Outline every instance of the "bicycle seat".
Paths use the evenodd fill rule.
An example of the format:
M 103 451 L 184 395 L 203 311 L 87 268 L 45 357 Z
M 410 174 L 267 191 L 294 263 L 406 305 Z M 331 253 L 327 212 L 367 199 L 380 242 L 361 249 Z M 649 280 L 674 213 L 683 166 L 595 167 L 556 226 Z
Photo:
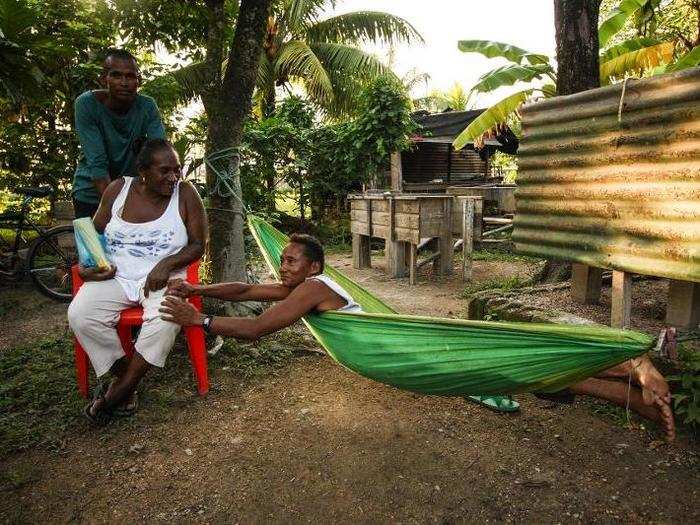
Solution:
M 53 190 L 49 187 L 19 187 L 12 192 L 18 194 L 34 197 L 40 198 L 45 197 L 52 194 Z

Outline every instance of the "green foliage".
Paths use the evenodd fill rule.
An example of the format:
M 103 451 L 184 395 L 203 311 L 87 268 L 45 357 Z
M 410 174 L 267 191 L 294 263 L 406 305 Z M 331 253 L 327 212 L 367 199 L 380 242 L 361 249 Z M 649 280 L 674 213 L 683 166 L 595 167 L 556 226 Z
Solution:
M 675 383 L 673 396 L 674 410 L 677 417 L 681 418 L 682 423 L 687 425 L 696 432 L 700 429 L 700 352 L 696 349 L 687 349 L 679 345 L 679 353 L 682 365 L 680 373 L 669 377 L 669 380 Z
M 463 40 L 458 42 L 458 49 L 463 52 L 472 52 L 481 54 L 488 58 L 492 58 L 501 57 L 517 64 L 527 63 L 531 65 L 540 64 L 548 64 L 550 60 L 546 55 L 536 54 L 531 53 L 519 47 L 504 43 L 484 40 Z
M 525 101 L 529 99 L 534 91 L 534 89 L 527 89 L 515 93 L 506 97 L 489 108 L 466 127 L 454 140 L 453 145 L 455 149 L 460 149 L 471 142 L 477 141 L 486 133 L 507 121 L 507 120 Z
M 113 31 L 107 6 L 104 1 L 87 2 L 80 0 L 0 0 L 0 34 L 11 35 L 15 40 L 13 50 L 22 55 L 24 63 L 14 62 L 9 58 L 4 45 L 0 44 L 0 78 L 8 71 L 15 84 L 0 94 L 0 189 L 23 185 L 47 184 L 57 189 L 64 188 L 72 177 L 77 155 L 77 141 L 72 131 L 74 99 L 85 90 L 94 87 L 99 67 L 96 59 L 99 52 L 113 43 Z M 5 69 L 5 63 L 13 64 L 15 69 Z
M 667 67 L 664 72 L 672 72 L 681 70 L 686 69 L 700 65 L 700 45 L 698 45 L 689 52 L 682 56 L 675 62 Z
M 113 0 L 113 6 L 115 21 L 121 35 L 129 40 L 131 45 L 142 48 L 150 48 L 157 42 L 179 58 L 189 58 L 195 60 L 203 59 L 202 50 L 205 46 L 208 27 L 206 2 L 200 1 L 165 0 Z M 224 4 L 228 20 L 234 19 L 238 6 L 238 1 L 229 1 Z M 223 21 L 229 40 L 233 32 L 233 26 Z
M 700 37 L 697 33 L 700 4 L 678 0 L 670 0 L 662 4 L 661 0 L 620 0 L 615 2 L 605 1 L 601 8 L 599 35 L 601 47 L 600 67 L 601 83 L 606 84 L 633 75 L 651 75 L 692 67 L 700 63 L 700 52 L 694 48 L 700 44 Z M 540 94 L 546 98 L 556 96 L 556 71 L 549 57 L 531 53 L 521 48 L 504 43 L 481 40 L 462 40 L 457 45 L 462 52 L 478 53 L 489 58 L 501 57 L 512 63 L 484 74 L 473 88 L 472 92 L 488 92 L 520 82 L 531 83 L 530 88 L 505 98 L 489 108 L 481 121 L 475 121 L 455 139 L 454 146 L 457 150 L 472 142 L 479 144 L 484 134 L 505 123 L 532 94 Z M 538 81 L 546 77 L 553 82 L 542 85 Z
M 348 192 L 360 189 L 360 185 L 379 175 L 387 165 L 391 152 L 405 150 L 409 145 L 409 136 L 415 129 L 415 124 L 410 117 L 410 101 L 400 83 L 389 77 L 380 77 L 361 92 L 359 98 L 358 118 L 342 124 L 333 124 L 315 129 L 308 138 L 312 147 L 309 152 L 308 173 L 309 192 L 314 198 L 313 206 L 318 217 L 321 209 L 334 201 L 344 200 Z
M 556 82 L 556 76 L 550 63 L 537 63 L 539 64 L 528 65 L 512 64 L 497 68 L 483 75 L 479 80 L 472 88 L 472 92 L 489 92 L 504 86 L 510 86 L 518 82 L 530 82 L 536 79 L 538 80 L 546 76 Z
M 458 111 L 465 111 L 473 108 L 473 91 L 467 91 L 460 83 L 455 83 L 451 88 L 446 91 L 434 90 L 426 97 L 413 101 L 417 109 L 421 109 L 433 112 L 442 112 L 447 110 Z M 425 81 L 425 74 L 421 75 L 417 75 L 412 78 L 403 77 L 402 82 L 406 87 L 408 92 L 416 82 Z
M 602 22 L 599 28 L 599 42 L 601 47 L 605 47 L 613 36 L 623 28 L 626 22 L 649 2 L 649 0 L 621 0 L 618 5 L 614 8 Z
M 614 46 L 606 51 L 601 58 L 600 69 L 601 84 L 608 84 L 612 79 L 623 78 L 627 75 L 636 72 L 640 74 L 646 70 L 650 70 L 661 64 L 666 64 L 672 61 L 675 46 L 673 42 L 660 42 L 647 38 L 633 39 Z

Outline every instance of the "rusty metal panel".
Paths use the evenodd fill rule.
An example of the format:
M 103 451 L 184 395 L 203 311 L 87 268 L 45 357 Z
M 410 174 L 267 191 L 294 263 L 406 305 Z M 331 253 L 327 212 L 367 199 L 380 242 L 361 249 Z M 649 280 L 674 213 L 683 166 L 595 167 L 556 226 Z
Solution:
M 517 252 L 584 263 L 593 266 L 682 280 L 700 282 L 700 67 L 678 73 L 638 80 L 527 105 L 522 110 L 524 138 L 518 152 L 519 160 L 518 189 L 516 193 L 517 211 L 514 222 L 513 239 Z

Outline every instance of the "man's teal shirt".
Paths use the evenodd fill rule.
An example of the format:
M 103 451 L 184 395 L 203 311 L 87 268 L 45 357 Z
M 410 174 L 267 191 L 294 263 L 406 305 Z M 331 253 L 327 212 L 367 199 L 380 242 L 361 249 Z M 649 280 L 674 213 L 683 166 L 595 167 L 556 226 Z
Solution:
M 92 181 L 107 177 L 113 179 L 123 176 L 136 176 L 135 155 L 133 148 L 134 141 L 139 138 L 165 138 L 165 132 L 156 103 L 152 98 L 139 94 L 128 112 L 123 115 L 116 114 L 99 101 L 91 90 L 79 95 L 75 102 L 75 126 L 80 143 L 80 154 L 74 178 L 72 194 L 76 200 L 86 203 L 98 203 L 100 198 Z

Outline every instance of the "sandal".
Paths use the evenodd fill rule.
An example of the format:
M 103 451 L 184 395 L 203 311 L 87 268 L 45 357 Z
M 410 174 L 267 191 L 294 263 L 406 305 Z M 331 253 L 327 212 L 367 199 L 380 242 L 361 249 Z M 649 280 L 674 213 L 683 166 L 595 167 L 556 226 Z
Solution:
M 128 417 L 133 416 L 137 409 L 139 404 L 138 397 L 138 392 L 134 390 L 133 397 L 117 407 L 112 410 L 113 415 L 117 417 Z
M 519 411 L 520 407 L 519 403 L 509 397 L 503 396 L 466 396 L 464 399 L 475 403 L 497 412 L 501 412 L 510 413 Z
M 97 426 L 104 426 L 110 422 L 112 414 L 111 410 L 107 409 L 98 409 L 94 415 L 91 410 L 95 402 L 100 399 L 104 400 L 103 396 L 95 400 L 91 401 L 84 407 L 83 412 L 84 417 L 93 424 Z

